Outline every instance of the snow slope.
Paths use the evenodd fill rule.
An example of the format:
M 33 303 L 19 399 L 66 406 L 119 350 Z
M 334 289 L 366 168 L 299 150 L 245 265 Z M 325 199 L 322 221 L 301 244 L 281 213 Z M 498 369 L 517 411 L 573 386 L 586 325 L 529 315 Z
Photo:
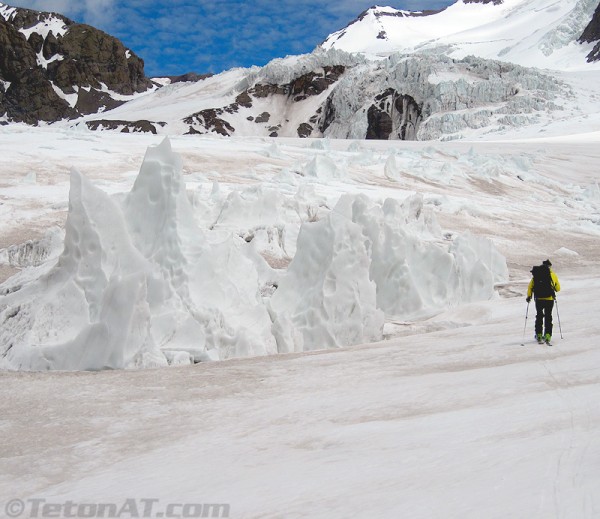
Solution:
M 466 3 L 460 0 L 442 11 L 428 16 L 402 16 L 402 12 L 386 7 L 375 7 L 368 10 L 357 20 L 344 29 L 329 36 L 321 46 L 326 49 L 332 48 L 381 56 L 396 52 L 408 53 L 417 52 L 443 53 L 455 59 L 473 55 L 487 59 L 496 59 L 531 67 L 565 70 L 598 70 L 600 63 L 588 64 L 586 58 L 594 44 L 578 44 L 577 40 L 591 19 L 597 6 L 596 0 L 562 0 L 558 3 L 545 0 L 505 0 L 497 5 L 493 3 Z

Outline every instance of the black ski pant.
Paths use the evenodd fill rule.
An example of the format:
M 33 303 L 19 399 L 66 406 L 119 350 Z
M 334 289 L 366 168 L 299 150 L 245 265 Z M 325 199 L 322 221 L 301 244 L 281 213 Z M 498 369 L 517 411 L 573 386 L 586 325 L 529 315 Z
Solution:
M 552 313 L 554 304 L 554 300 L 536 300 L 536 310 L 535 331 L 536 335 L 541 333 L 544 328 L 544 335 L 548 334 L 552 335 L 553 324 L 552 319 Z

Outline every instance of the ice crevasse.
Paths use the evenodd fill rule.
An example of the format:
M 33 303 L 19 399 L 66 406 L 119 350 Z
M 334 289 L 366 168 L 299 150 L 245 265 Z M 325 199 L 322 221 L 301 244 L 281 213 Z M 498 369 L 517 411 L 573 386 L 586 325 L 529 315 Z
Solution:
M 63 253 L 37 275 L 13 277 L 0 286 L 0 368 L 20 370 L 87 370 L 150 367 L 345 346 L 381 340 L 385 317 L 418 318 L 464 302 L 491 298 L 495 284 L 508 278 L 506 262 L 488 239 L 465 234 L 446 244 L 441 229 L 419 194 L 402 202 L 388 198 L 382 205 L 362 195 L 343 195 L 333 210 L 317 221 L 302 221 L 293 259 L 286 272 L 271 270 L 254 246 L 233 233 L 216 241 L 208 229 L 200 227 L 183 183 L 181 159 L 172 150 L 167 138 L 160 145 L 149 147 L 131 192 L 120 198 L 110 197 L 75 170 L 72 174 Z M 289 202 L 283 194 L 265 193 L 278 215 Z M 271 296 L 264 293 L 265 280 L 278 287 Z M 239 196 L 220 201 L 232 211 Z

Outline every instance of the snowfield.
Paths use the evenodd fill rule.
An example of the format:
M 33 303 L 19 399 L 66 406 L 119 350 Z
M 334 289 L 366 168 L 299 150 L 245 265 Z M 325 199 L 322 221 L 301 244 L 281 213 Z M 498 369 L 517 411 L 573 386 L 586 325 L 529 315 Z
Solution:
M 464 236 L 486 238 L 506 261 L 509 278 L 495 284 L 495 294 L 402 317 L 387 311 L 379 342 L 324 350 L 327 345 L 305 336 L 303 349 L 317 350 L 154 369 L 47 373 L 0 371 L 4 454 L 0 463 L 0 493 L 6 499 L 44 499 L 49 503 L 122 503 L 128 498 L 157 498 L 162 503 L 228 503 L 231 517 L 545 517 L 594 518 L 600 513 L 597 489 L 600 477 L 600 413 L 596 404 L 600 381 L 598 349 L 600 194 L 595 166 L 600 160 L 600 134 L 585 126 L 582 134 L 543 139 L 531 134 L 519 141 L 431 143 L 172 137 L 172 150 L 180 156 L 185 193 L 197 227 L 211 246 L 227 239 L 253 246 L 257 277 L 293 269 L 310 273 L 294 282 L 304 287 L 320 269 L 307 270 L 312 254 L 295 243 L 302 225 L 325 225 L 342 199 L 355 198 L 362 203 L 353 232 L 373 232 L 386 221 L 379 214 L 386 207 L 403 221 L 405 237 L 415 248 L 454 245 Z M 128 206 L 148 147 L 158 151 L 164 137 L 83 132 L 11 126 L 0 128 L 2 262 L 6 280 L 1 287 L 34 286 L 60 259 L 67 213 L 71 168 L 80 171 L 92 188 L 108 195 L 100 209 Z M 530 267 L 550 257 L 564 287 L 558 299 L 563 340 L 555 317 L 554 349 L 533 343 L 534 308 L 523 301 Z M 340 263 L 315 261 L 351 287 L 359 264 L 345 270 L 346 261 L 356 261 L 355 240 L 341 239 Z M 416 220 L 398 209 L 411 200 L 421 212 Z M 283 283 L 277 289 L 265 283 L 258 300 L 274 298 Z M 423 277 L 415 272 L 406 278 L 423 290 Z M 42 287 L 32 305 L 48 298 Z M 375 282 L 365 270 L 364 283 Z M 118 228 L 108 219 L 98 224 Z M 183 251 L 193 242 L 179 241 Z M 142 242 L 152 247 L 151 234 Z M 7 329 L 4 307 L 2 333 Z M 294 302 L 291 294 L 282 309 Z

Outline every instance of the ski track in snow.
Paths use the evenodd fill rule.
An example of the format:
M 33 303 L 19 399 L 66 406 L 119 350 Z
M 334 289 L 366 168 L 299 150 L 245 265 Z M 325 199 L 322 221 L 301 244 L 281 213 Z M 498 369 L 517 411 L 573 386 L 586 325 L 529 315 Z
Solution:
M 254 139 L 172 138 L 174 150 L 182 154 L 187 191 L 208 192 L 216 179 L 226 192 L 253 184 L 277 186 L 277 176 L 284 168 L 300 169 L 316 154 L 328 155 L 345 167 L 343 180 L 314 182 L 315 195 L 333 203 L 344 192 L 362 192 L 375 199 L 406 197 L 418 191 L 434 205 L 440 226 L 449 233 L 472 232 L 490 237 L 507 258 L 512 279 L 500 288 L 501 298 L 466 305 L 416 323 L 387 323 L 389 341 L 331 351 L 262 357 L 151 370 L 84 373 L 0 373 L 2 452 L 0 459 L 0 496 L 9 499 L 45 498 L 50 502 L 122 502 L 126 497 L 159 498 L 164 502 L 231 503 L 231 517 L 445 517 L 541 517 L 594 518 L 600 514 L 600 409 L 597 404 L 600 381 L 599 321 L 598 201 L 584 191 L 597 181 L 598 135 L 580 143 L 573 138 L 523 142 L 421 143 L 360 142 L 354 152 L 349 141 L 328 141 L 326 150 L 311 148 L 311 141 Z M 0 128 L 0 248 L 37 238 L 50 226 L 65 223 L 69 168 L 76 167 L 108 194 L 125 193 L 131 188 L 147 146 L 161 138 L 11 128 Z M 533 342 L 534 309 L 530 308 L 525 347 L 521 347 L 529 266 L 551 256 L 563 288 L 559 300 L 563 340 L 555 317 L 554 348 L 541 347 Z M 479 157 L 523 158 L 530 166 L 522 170 L 508 162 L 508 174 L 488 179 L 474 173 L 461 178 L 467 155 Z M 398 180 L 385 177 L 383 168 L 392 151 L 397 156 Z M 448 163 L 451 180 L 438 173 Z

